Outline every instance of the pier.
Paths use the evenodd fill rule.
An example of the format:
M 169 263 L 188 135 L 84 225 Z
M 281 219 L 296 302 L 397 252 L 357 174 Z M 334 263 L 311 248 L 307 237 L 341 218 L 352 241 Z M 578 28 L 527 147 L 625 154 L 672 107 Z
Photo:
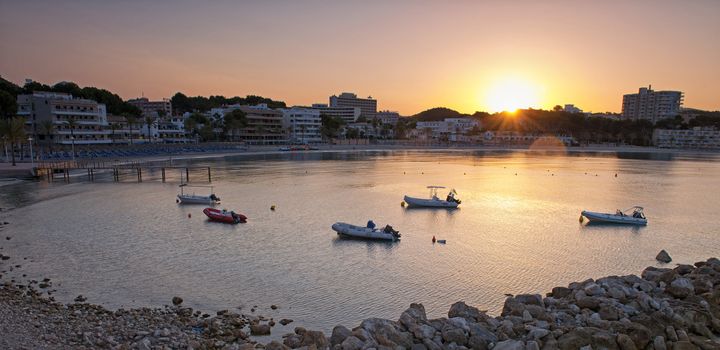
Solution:
M 94 182 L 99 174 L 104 174 L 111 173 L 113 182 L 121 182 L 122 179 L 129 177 L 135 179 L 139 183 L 143 182 L 143 174 L 156 174 L 159 172 L 161 182 L 165 183 L 171 174 L 179 174 L 180 182 L 202 181 L 207 180 L 207 183 L 212 183 L 212 171 L 210 166 L 182 166 L 172 165 L 172 160 L 165 162 L 135 162 L 135 161 L 123 162 L 87 161 L 83 162 L 79 161 L 47 162 L 39 163 L 35 169 L 37 177 L 48 181 L 53 182 L 60 178 L 66 183 L 70 183 L 71 177 L 71 172 L 86 171 L 87 181 Z

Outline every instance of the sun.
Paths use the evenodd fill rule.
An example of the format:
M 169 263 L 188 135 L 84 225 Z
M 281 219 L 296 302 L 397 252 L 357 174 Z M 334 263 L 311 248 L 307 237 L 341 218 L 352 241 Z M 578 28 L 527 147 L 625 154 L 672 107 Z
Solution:
M 512 78 L 507 78 L 492 85 L 487 94 L 485 104 L 490 112 L 514 112 L 519 109 L 532 108 L 538 107 L 540 101 L 539 97 L 538 88 L 531 83 L 522 79 Z

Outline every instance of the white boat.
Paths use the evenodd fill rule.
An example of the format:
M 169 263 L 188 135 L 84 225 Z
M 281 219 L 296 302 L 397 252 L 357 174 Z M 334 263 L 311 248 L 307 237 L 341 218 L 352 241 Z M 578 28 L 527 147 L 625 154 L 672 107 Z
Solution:
M 399 232 L 392 229 L 392 227 L 388 225 L 382 230 L 375 228 L 357 226 L 341 222 L 338 222 L 332 225 L 332 229 L 338 233 L 338 235 L 354 238 L 377 240 L 382 240 L 395 241 L 399 240 L 401 236 Z
M 195 204 L 214 205 L 220 203 L 220 198 L 215 195 L 212 186 L 193 186 L 186 184 L 179 185 L 180 190 L 180 194 L 177 195 L 177 202 L 181 204 Z M 194 190 L 190 193 L 186 193 L 185 187 L 190 188 L 210 188 L 210 195 L 201 195 L 195 194 Z
M 453 189 L 449 192 L 445 200 L 438 198 L 437 193 L 437 189 L 443 189 L 446 187 L 440 186 L 426 186 L 430 190 L 430 194 L 429 198 L 422 198 L 412 197 L 405 195 L 404 200 L 408 205 L 410 207 L 419 207 L 442 208 L 457 208 L 461 201 L 456 198 L 457 192 Z
M 647 220 L 643 212 L 643 208 L 639 206 L 634 206 L 623 211 L 618 209 L 615 214 L 609 213 L 603 213 L 586 211 L 582 211 L 581 216 L 581 221 L 586 217 L 589 223 L 625 224 L 634 225 L 647 225 Z

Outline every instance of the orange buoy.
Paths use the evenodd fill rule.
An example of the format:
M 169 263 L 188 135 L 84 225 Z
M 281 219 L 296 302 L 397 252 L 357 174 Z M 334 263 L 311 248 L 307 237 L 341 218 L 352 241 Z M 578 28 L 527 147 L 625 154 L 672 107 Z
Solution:
M 435 243 L 436 241 L 436 239 L 434 235 L 433 235 L 432 239 L 432 243 Z

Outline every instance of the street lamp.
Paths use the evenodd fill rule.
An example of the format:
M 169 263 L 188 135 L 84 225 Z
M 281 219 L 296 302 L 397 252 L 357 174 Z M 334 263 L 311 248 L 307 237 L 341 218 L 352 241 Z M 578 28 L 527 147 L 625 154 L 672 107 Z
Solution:
M 28 137 L 28 139 L 27 139 L 29 143 L 30 147 L 31 166 L 31 168 L 35 168 L 34 163 L 33 151 L 32 144 L 33 139 L 32 137 Z

